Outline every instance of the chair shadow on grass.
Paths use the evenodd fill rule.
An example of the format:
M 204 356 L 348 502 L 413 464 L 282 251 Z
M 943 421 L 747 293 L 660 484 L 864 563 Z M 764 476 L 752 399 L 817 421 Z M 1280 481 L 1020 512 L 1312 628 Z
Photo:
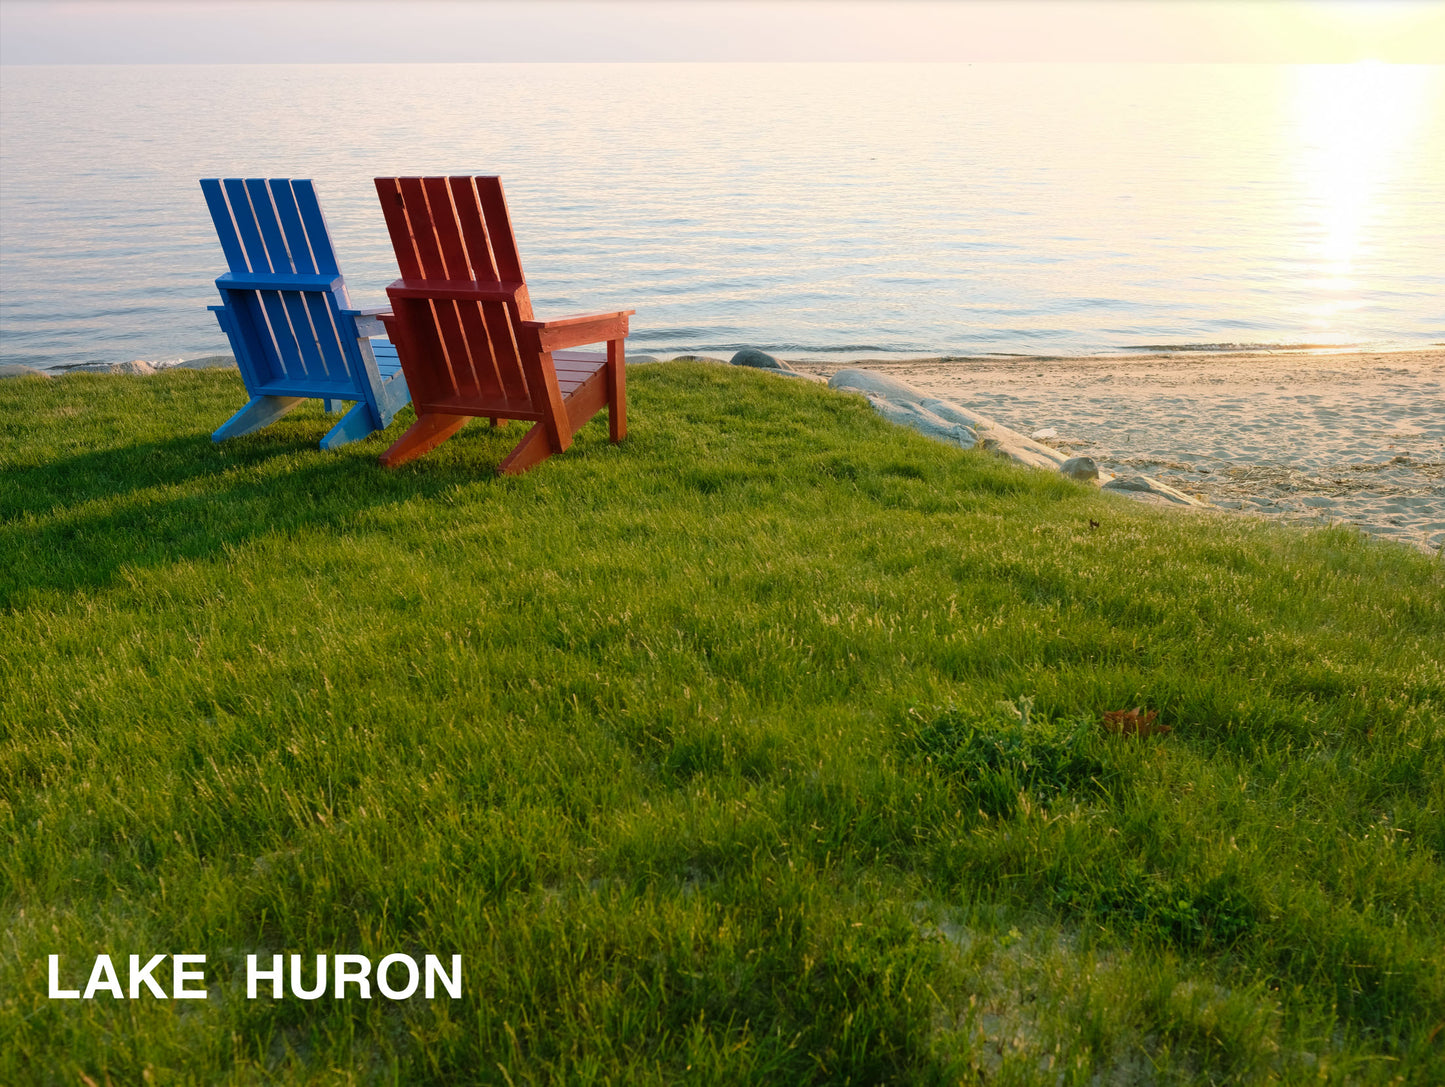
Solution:
M 492 471 L 521 433 L 515 427 L 494 432 L 483 423 L 467 427 L 447 455 L 431 457 L 401 469 L 383 469 L 375 459 L 387 440 L 383 435 L 331 452 L 317 450 L 313 430 L 324 423 L 304 418 L 293 424 L 217 445 L 204 433 L 93 451 L 34 465 L 7 468 L 0 486 L 0 610 L 19 608 L 36 593 L 102 589 L 113 584 L 121 567 L 156 567 L 179 561 L 204 560 L 270 532 L 291 533 L 347 527 L 368 510 L 454 491 L 458 485 L 506 486 Z

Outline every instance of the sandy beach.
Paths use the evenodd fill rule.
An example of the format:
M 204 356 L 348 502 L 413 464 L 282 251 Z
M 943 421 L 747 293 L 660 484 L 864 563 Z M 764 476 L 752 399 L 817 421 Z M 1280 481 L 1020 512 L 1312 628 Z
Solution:
M 1215 506 L 1310 524 L 1347 524 L 1436 553 L 1445 545 L 1445 349 L 1331 354 L 1269 353 L 1178 353 L 1077 358 L 993 357 L 850 362 L 845 366 L 885 372 L 939 398 L 954 401 L 1071 455 L 1089 455 L 1110 472 L 1147 474 Z M 846 364 L 789 360 L 796 369 L 828 377 Z

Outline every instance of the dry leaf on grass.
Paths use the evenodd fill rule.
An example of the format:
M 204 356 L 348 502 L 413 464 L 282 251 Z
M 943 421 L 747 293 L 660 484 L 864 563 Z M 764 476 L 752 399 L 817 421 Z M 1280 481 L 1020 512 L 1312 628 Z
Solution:
M 1139 707 L 1130 710 L 1106 711 L 1103 715 L 1104 724 L 1106 728 L 1122 735 L 1144 736 L 1171 733 L 1171 726 L 1153 724 L 1157 716 L 1157 711 L 1152 710 L 1145 712 Z

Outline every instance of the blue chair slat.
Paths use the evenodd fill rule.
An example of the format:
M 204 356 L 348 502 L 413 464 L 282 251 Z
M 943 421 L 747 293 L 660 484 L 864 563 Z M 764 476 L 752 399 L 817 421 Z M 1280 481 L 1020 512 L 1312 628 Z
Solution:
M 298 178 L 292 182 L 292 189 L 297 201 L 298 210 L 305 228 L 317 272 L 339 274 L 339 266 L 321 208 L 312 181 Z
M 266 395 L 294 396 L 308 398 L 342 400 L 352 399 L 354 394 L 349 394 L 326 382 L 287 378 L 273 382 L 267 387 Z
M 360 393 L 361 385 L 353 374 L 344 350 L 344 334 L 342 329 L 349 324 L 344 318 L 334 315 L 328 301 L 331 296 L 308 292 L 304 297 L 304 304 L 307 309 L 316 332 L 315 346 L 318 350 L 321 371 L 331 378 Z
M 223 185 L 229 201 L 240 241 L 245 252 L 246 266 L 249 270 L 259 272 L 290 271 L 289 267 L 278 269 L 272 266 L 257 224 L 243 179 L 224 179 Z
M 308 376 L 305 370 L 297 337 L 293 331 L 281 292 L 273 291 L 257 292 L 263 306 L 270 332 L 270 341 L 274 348 L 275 360 L 281 371 L 287 377 L 303 378 Z
M 330 449 L 385 427 L 410 396 L 393 347 L 384 339 L 361 340 L 357 328 L 358 311 L 352 310 L 314 189 L 309 180 L 205 179 L 200 183 L 231 270 L 215 281 L 225 305 L 211 308 L 233 346 L 251 401 L 213 434 L 215 440 L 247 434 L 280 418 L 307 397 L 323 399 L 329 412 L 339 401 L 353 401 L 354 407 L 321 439 L 321 448 Z
M 400 368 L 400 362 L 396 347 L 387 340 L 375 338 L 370 341 L 380 374 L 384 377 L 388 377 L 398 372 Z
M 284 179 L 273 179 L 268 183 L 280 226 L 290 253 L 294 270 L 299 273 L 315 274 L 317 270 L 311 251 L 309 239 L 298 209 L 291 182 Z
M 298 268 L 292 258 L 272 201 L 271 190 L 263 179 L 246 179 L 243 183 L 250 202 L 254 220 L 273 271 L 294 273 L 305 269 Z
M 330 381 L 346 381 L 347 374 L 344 359 L 338 344 L 338 333 L 328 318 L 322 323 L 316 323 L 312 301 L 317 299 L 315 295 L 305 295 L 295 292 L 285 292 L 283 298 L 301 349 L 303 365 L 308 376 L 320 378 Z M 322 315 L 329 318 L 325 311 L 323 302 Z
M 245 272 L 250 269 L 234 223 L 229 203 L 218 179 L 203 179 L 200 183 L 229 268 L 234 272 Z

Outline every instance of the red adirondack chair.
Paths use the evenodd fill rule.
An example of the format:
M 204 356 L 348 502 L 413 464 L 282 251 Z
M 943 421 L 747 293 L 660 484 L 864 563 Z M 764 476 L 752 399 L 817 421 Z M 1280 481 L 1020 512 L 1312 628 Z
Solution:
M 624 342 L 632 310 L 535 321 L 499 177 L 377 178 L 375 182 L 402 277 L 386 288 L 394 312 L 381 318 L 399 355 L 418 421 L 379 458 L 384 466 L 396 466 L 426 453 L 452 436 L 472 417 L 531 420 L 534 425 L 497 468 L 498 473 L 518 474 L 570 446 L 574 434 L 606 404 L 612 442 L 621 441 L 626 432 Z M 606 341 L 606 358 L 561 350 Z

